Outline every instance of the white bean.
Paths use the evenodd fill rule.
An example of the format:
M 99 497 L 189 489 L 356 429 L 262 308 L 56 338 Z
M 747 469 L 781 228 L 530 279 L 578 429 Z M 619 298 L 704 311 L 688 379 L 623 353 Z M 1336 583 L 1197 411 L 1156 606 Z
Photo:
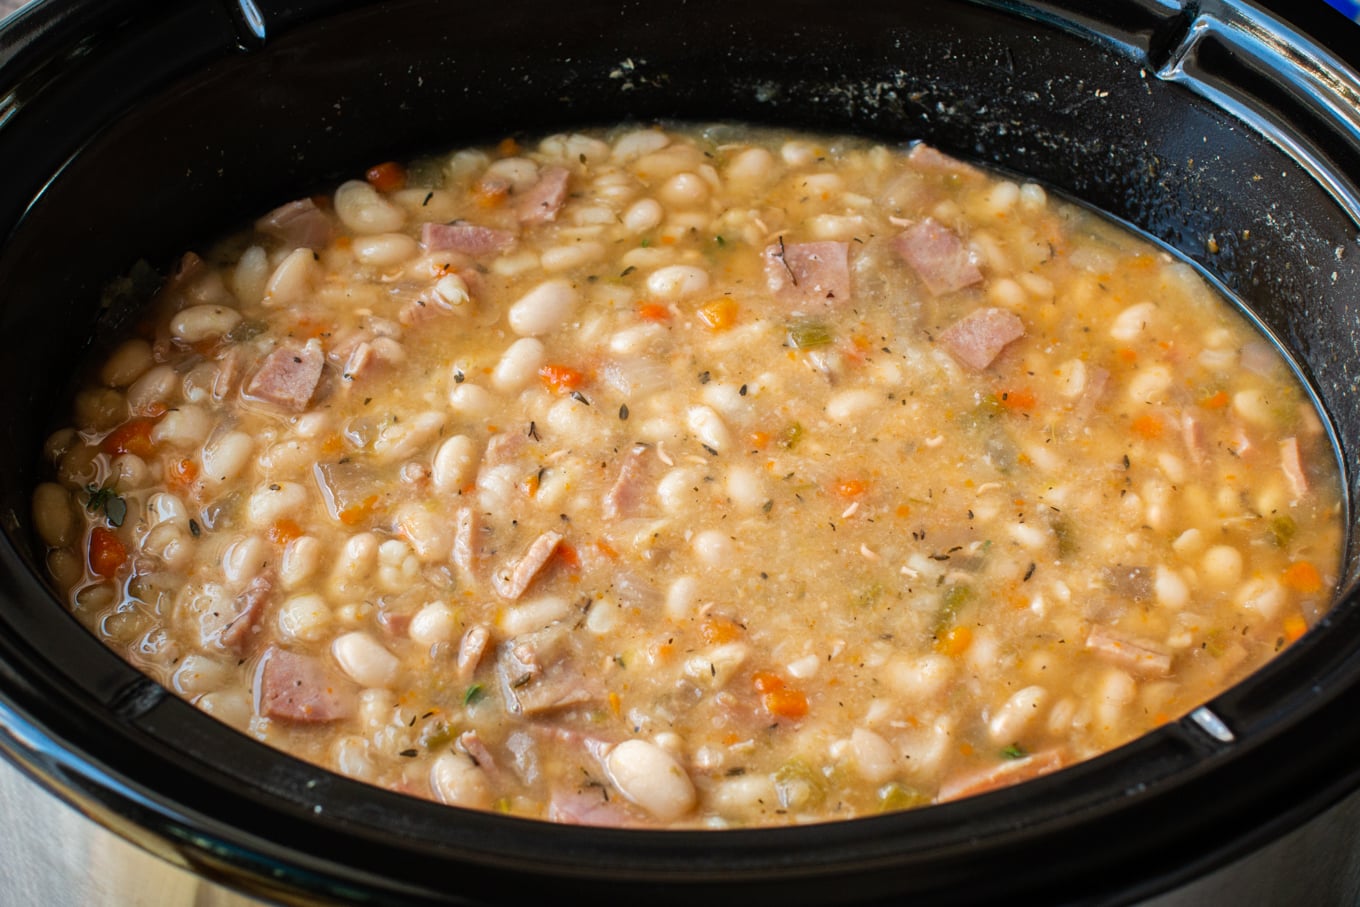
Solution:
M 431 469 L 431 479 L 436 489 L 442 492 L 457 492 L 467 485 L 474 473 L 480 458 L 480 452 L 476 443 L 466 435 L 456 435 L 445 440 L 439 447 L 434 456 Z
M 888 663 L 886 676 L 889 683 L 896 690 L 918 703 L 933 698 L 942 692 L 954 675 L 954 665 L 947 655 L 930 654 L 913 659 L 896 659 Z
M 656 493 L 658 500 L 665 511 L 672 514 L 677 514 L 687 509 L 697 490 L 698 479 L 692 469 L 677 467 L 667 472 L 658 483 Z
M 703 291 L 709 286 L 710 279 L 707 271 L 699 267 L 687 265 L 671 265 L 660 268 L 649 275 L 646 281 L 648 292 L 654 296 L 664 299 L 677 299 Z
M 262 246 L 250 246 L 242 255 L 231 275 L 232 290 L 240 303 L 246 306 L 252 306 L 260 303 L 265 293 L 270 273 L 269 257 Z
M 230 431 L 210 441 L 204 448 L 201 455 L 204 478 L 211 481 L 224 482 L 237 477 L 249 465 L 255 442 L 254 437 L 246 432 L 238 431 Z
M 155 363 L 150 344 L 145 340 L 134 338 L 123 343 L 110 355 L 100 370 L 100 380 L 109 387 L 122 388 L 130 385 L 153 367 Z
M 540 256 L 541 267 L 547 271 L 566 271 L 603 259 L 606 249 L 601 243 L 594 241 L 582 241 L 565 245 L 554 246 L 544 250 Z
M 421 500 L 404 504 L 397 513 L 397 525 L 412 547 L 417 558 L 426 563 L 436 563 L 447 559 L 453 544 L 453 527 L 448 515 L 429 508 Z
M 148 525 L 153 527 L 162 523 L 171 522 L 187 530 L 189 518 L 187 507 L 179 497 L 169 492 L 156 492 L 147 500 L 146 511 Z
M 285 548 L 280 568 L 280 578 L 285 588 L 290 589 L 296 588 L 312 577 L 320 566 L 325 549 L 320 540 L 312 536 L 302 536 L 290 542 Z
M 851 735 L 849 749 L 856 768 L 864 779 L 872 784 L 881 784 L 889 779 L 896 773 L 897 765 L 896 753 L 892 747 L 881 735 L 863 728 L 855 728 Z
M 1023 688 L 1015 693 L 998 709 L 989 722 L 988 729 L 992 741 L 1000 746 L 1017 742 L 1045 704 L 1048 695 L 1045 688 L 1036 685 Z
M 390 267 L 408 261 L 420 254 L 420 246 L 414 238 L 402 233 L 384 233 L 370 236 L 355 237 L 351 247 L 356 258 L 362 263 L 378 267 Z
M 1109 332 L 1114 339 L 1124 342 L 1132 341 L 1140 335 L 1150 322 L 1156 311 L 1156 306 L 1150 302 L 1143 302 L 1129 307 L 1120 312 L 1114 319 Z
M 232 667 L 220 661 L 203 655 L 194 653 L 185 656 L 172 677 L 172 684 L 177 692 L 187 697 L 222 689 L 231 681 Z
M 643 233 L 651 230 L 660 225 L 665 215 L 664 207 L 656 200 L 651 198 L 643 198 L 633 203 L 623 215 L 623 224 L 632 233 Z
M 497 402 L 494 396 L 484 387 L 465 382 L 456 384 L 450 389 L 448 401 L 450 409 L 456 413 L 468 418 L 482 418 L 491 414 L 496 408 Z
M 438 436 L 443 427 L 445 416 L 442 412 L 429 410 L 398 422 L 390 422 L 380 430 L 373 444 L 374 457 L 378 462 L 393 463 L 413 456 Z
M 279 629 L 285 639 L 303 642 L 318 642 L 326 638 L 330 633 L 332 625 L 332 615 L 324 597 L 317 594 L 305 594 L 291 597 L 285 600 L 279 610 L 277 620 Z
M 180 385 L 180 377 L 170 365 L 161 365 L 150 369 L 139 378 L 128 388 L 127 395 L 128 406 L 134 414 L 144 414 L 156 404 L 169 404 Z
M 738 508 L 748 511 L 754 511 L 760 508 L 768 499 L 761 472 L 753 466 L 738 464 L 729 469 L 725 485 L 727 495 Z
M 172 523 L 163 523 L 150 530 L 142 541 L 141 550 L 148 555 L 159 558 L 167 569 L 177 571 L 184 569 L 193 558 L 193 550 L 188 533 Z
M 313 251 L 306 248 L 299 248 L 294 250 L 279 263 L 267 281 L 262 299 L 263 306 L 280 307 L 304 301 L 315 291 L 322 278 L 322 270 Z
M 728 565 L 731 560 L 734 546 L 729 536 L 720 530 L 706 530 L 695 534 L 691 542 L 691 546 L 700 562 L 711 567 L 723 567 Z
M 828 418 L 843 424 L 852 422 L 878 404 L 884 398 L 880 392 L 862 388 L 840 391 L 828 400 L 825 411 Z
M 693 783 L 676 759 L 659 746 L 645 740 L 633 739 L 622 742 L 609 752 L 604 761 L 611 780 L 623 796 L 663 822 L 677 821 L 693 809 L 697 798 Z
M 627 132 L 614 141 L 613 160 L 623 163 L 630 162 L 644 155 L 658 151 L 670 144 L 670 137 L 661 129 L 649 128 Z
M 461 276 L 452 273 L 441 276 L 435 283 L 434 290 L 441 300 L 455 312 L 461 314 L 465 314 L 471 311 L 469 287 Z
M 507 317 L 512 330 L 523 336 L 538 336 L 558 329 L 571 317 L 579 301 L 579 294 L 570 282 L 563 279 L 552 279 L 539 284 L 510 306 Z
M 1237 549 L 1229 545 L 1216 545 L 1204 552 L 1201 561 L 1202 574 L 1207 582 L 1222 587 L 1232 586 L 1240 579 L 1243 566 L 1242 554 Z
M 698 582 L 693 576 L 682 575 L 671 582 L 666 594 L 665 605 L 665 611 L 668 618 L 678 623 L 685 621 L 692 617 L 695 607 L 698 589 Z
M 427 646 L 453 639 L 457 631 L 457 626 L 454 612 L 446 603 L 436 601 L 426 604 L 412 618 L 408 632 L 411 639 L 419 644 Z
M 731 445 L 731 435 L 724 421 L 710 406 L 691 406 L 687 411 L 687 423 L 690 430 L 701 443 L 712 450 L 721 452 Z
M 396 678 L 400 665 L 398 659 L 369 634 L 356 630 L 338 637 L 332 645 L 332 653 L 342 670 L 357 683 L 365 687 L 388 688 Z
M 709 185 L 695 173 L 683 172 L 670 177 L 660 188 L 659 193 L 663 200 L 674 207 L 683 208 L 692 208 L 703 204 L 709 197 Z
M 183 405 L 166 413 L 163 418 L 151 429 L 151 439 L 154 443 L 183 448 L 192 448 L 202 443 L 210 433 L 214 425 L 212 417 L 205 409 L 196 405 Z
M 251 524 L 259 528 L 266 528 L 282 518 L 290 518 L 305 511 L 308 503 L 308 490 L 298 483 L 284 482 L 264 484 L 257 487 L 248 500 L 247 511 Z
M 492 383 L 496 390 L 506 394 L 517 392 L 533 381 L 546 358 L 546 349 L 543 343 L 535 337 L 523 337 L 510 345 L 501 356 L 492 374 Z
M 775 161 L 773 155 L 766 149 L 757 147 L 745 149 L 733 156 L 727 166 L 726 174 L 729 180 L 743 184 L 754 185 L 762 183 L 768 179 L 773 172 Z
M 1154 579 L 1154 593 L 1158 603 L 1168 608 L 1181 609 L 1189 603 L 1189 589 L 1187 583 L 1178 573 L 1160 565 L 1156 569 Z
M 514 191 L 519 192 L 531 187 L 539 179 L 539 168 L 533 161 L 522 157 L 509 157 L 495 161 L 488 166 L 485 172 L 484 178 L 488 177 L 494 180 L 504 180 L 510 183 Z
M 224 575 L 229 582 L 242 583 L 249 581 L 259 575 L 268 563 L 272 553 L 270 545 L 262 536 L 250 535 L 238 539 L 230 545 L 224 553 L 222 562 Z
M 516 604 L 504 610 L 499 621 L 500 628 L 508 638 L 544 628 L 568 616 L 571 612 L 571 603 L 567 599 L 557 596 L 539 596 Z
M 476 809 L 488 809 L 492 802 L 492 792 L 484 771 L 468 757 L 459 753 L 444 753 L 437 758 L 431 768 L 430 785 L 437 798 L 444 804 Z
M 394 232 L 401 229 L 406 219 L 405 213 L 398 207 L 389 202 L 367 182 L 352 180 L 344 183 L 337 189 L 334 198 L 334 210 L 344 225 L 354 232 L 360 234 L 377 234 Z
M 75 515 L 70 494 L 63 486 L 49 482 L 40 484 L 34 491 L 32 508 L 35 528 L 43 542 L 52 547 L 61 547 L 67 545 L 74 539 L 76 523 Z
M 190 344 L 221 337 L 242 321 L 242 314 L 235 309 L 223 306 L 202 305 L 186 308 L 175 314 L 170 323 L 170 331 L 173 336 L 185 343 Z

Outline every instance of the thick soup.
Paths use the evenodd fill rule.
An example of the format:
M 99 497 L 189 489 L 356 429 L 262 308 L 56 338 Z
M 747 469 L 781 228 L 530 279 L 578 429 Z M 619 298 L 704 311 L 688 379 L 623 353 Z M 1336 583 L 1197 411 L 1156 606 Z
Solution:
M 1191 710 L 1299 638 L 1327 605 L 1338 571 L 1341 527 L 1336 457 L 1311 402 L 1275 351 L 1187 265 L 1035 185 L 990 175 L 923 145 L 903 147 L 724 126 L 561 135 L 375 168 L 326 197 L 293 200 L 218 246 L 187 255 L 163 282 L 143 322 L 96 366 L 47 450 L 54 478 L 34 491 L 34 519 L 55 581 L 79 619 L 130 662 L 241 732 L 323 767 L 416 796 L 565 823 L 719 828 L 831 820 L 948 801 L 1047 773 L 1115 747 Z

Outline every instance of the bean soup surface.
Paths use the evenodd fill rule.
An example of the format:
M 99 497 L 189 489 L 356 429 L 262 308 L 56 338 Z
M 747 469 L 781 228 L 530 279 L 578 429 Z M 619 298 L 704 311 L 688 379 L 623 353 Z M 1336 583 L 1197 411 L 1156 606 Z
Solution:
M 96 365 L 46 452 L 53 477 L 34 491 L 34 518 L 52 576 L 78 618 L 132 664 L 239 731 L 343 775 L 441 802 L 568 823 L 718 828 L 826 821 L 952 800 L 1038 776 L 1109 750 L 1193 709 L 1300 637 L 1325 609 L 1337 577 L 1342 533 L 1336 456 L 1311 401 L 1275 350 L 1188 265 L 1038 186 L 990 174 L 929 148 L 717 125 L 586 132 L 377 166 L 326 197 L 293 200 L 217 246 L 184 255 L 137 326 Z

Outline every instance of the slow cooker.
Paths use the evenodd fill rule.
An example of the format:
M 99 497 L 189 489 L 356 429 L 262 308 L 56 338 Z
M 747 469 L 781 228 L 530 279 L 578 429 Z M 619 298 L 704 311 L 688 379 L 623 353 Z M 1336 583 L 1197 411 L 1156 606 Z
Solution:
M 1360 535 L 1356 531 L 1360 465 L 1360 33 L 1326 8 L 1227 0 L 972 0 L 787 0 L 757 5 L 718 0 L 467 3 L 435 0 L 182 0 L 70 0 L 35 4 L 0 27 L 0 343 L 0 409 L 8 418 L 0 459 L 0 750 L 28 776 L 99 824 L 193 875 L 274 902 L 420 904 L 591 898 L 792 904 L 859 901 L 1105 903 L 1241 898 L 1316 903 L 1356 898 L 1360 769 Z M 1111 753 L 1036 781 L 947 805 L 829 825 L 716 832 L 642 832 L 560 826 L 450 808 L 368 787 L 279 754 L 217 723 L 133 670 L 84 631 L 46 587 L 28 513 L 42 439 L 60 411 L 76 358 L 99 329 L 101 288 L 140 259 L 162 264 L 187 243 L 388 157 L 565 126 L 660 119 L 734 119 L 930 142 L 946 151 L 1039 180 L 1137 227 L 1205 270 L 1286 349 L 1326 415 L 1344 466 L 1349 536 L 1336 606 L 1302 640 L 1261 671 L 1191 714 Z

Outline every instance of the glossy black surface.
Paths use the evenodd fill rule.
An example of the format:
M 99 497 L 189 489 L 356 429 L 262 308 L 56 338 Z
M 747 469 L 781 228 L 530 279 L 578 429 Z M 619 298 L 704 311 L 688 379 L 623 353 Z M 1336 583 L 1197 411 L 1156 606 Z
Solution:
M 654 834 L 559 827 L 435 806 L 368 788 L 280 756 L 218 725 L 134 673 L 67 617 L 37 577 L 27 513 L 42 438 L 59 420 L 72 349 L 99 341 L 99 288 L 143 257 L 164 266 L 187 242 L 387 158 L 514 133 L 619 119 L 732 118 L 914 139 L 1040 179 L 1136 225 L 1195 260 L 1244 302 L 1294 356 L 1337 430 L 1351 494 L 1347 525 L 1355 526 L 1360 436 L 1360 250 L 1356 245 L 1360 143 L 1345 110 L 1356 99 L 1354 74 L 1324 56 L 1360 62 L 1355 36 L 1310 13 L 1320 45 L 1262 26 L 1260 11 L 1241 3 L 1025 3 L 783 2 L 777 8 L 720 2 L 446 3 L 262 2 L 259 21 L 227 0 L 83 0 L 28 9 L 0 38 L 0 230 L 10 232 L 0 252 L 0 406 L 9 418 L 0 453 L 0 748 L 71 800 L 146 846 L 251 890 L 382 903 L 493 900 L 535 892 L 570 899 L 597 891 L 656 900 L 792 903 L 920 896 L 945 904 L 1040 895 L 1047 903 L 1147 896 L 1276 836 L 1340 798 L 1360 782 L 1360 673 L 1357 542 L 1352 532 L 1343 600 L 1321 626 L 1264 671 L 1211 704 L 1238 739 L 1219 743 L 1186 719 L 1105 757 L 1008 791 L 914 813 L 802 829 Z

